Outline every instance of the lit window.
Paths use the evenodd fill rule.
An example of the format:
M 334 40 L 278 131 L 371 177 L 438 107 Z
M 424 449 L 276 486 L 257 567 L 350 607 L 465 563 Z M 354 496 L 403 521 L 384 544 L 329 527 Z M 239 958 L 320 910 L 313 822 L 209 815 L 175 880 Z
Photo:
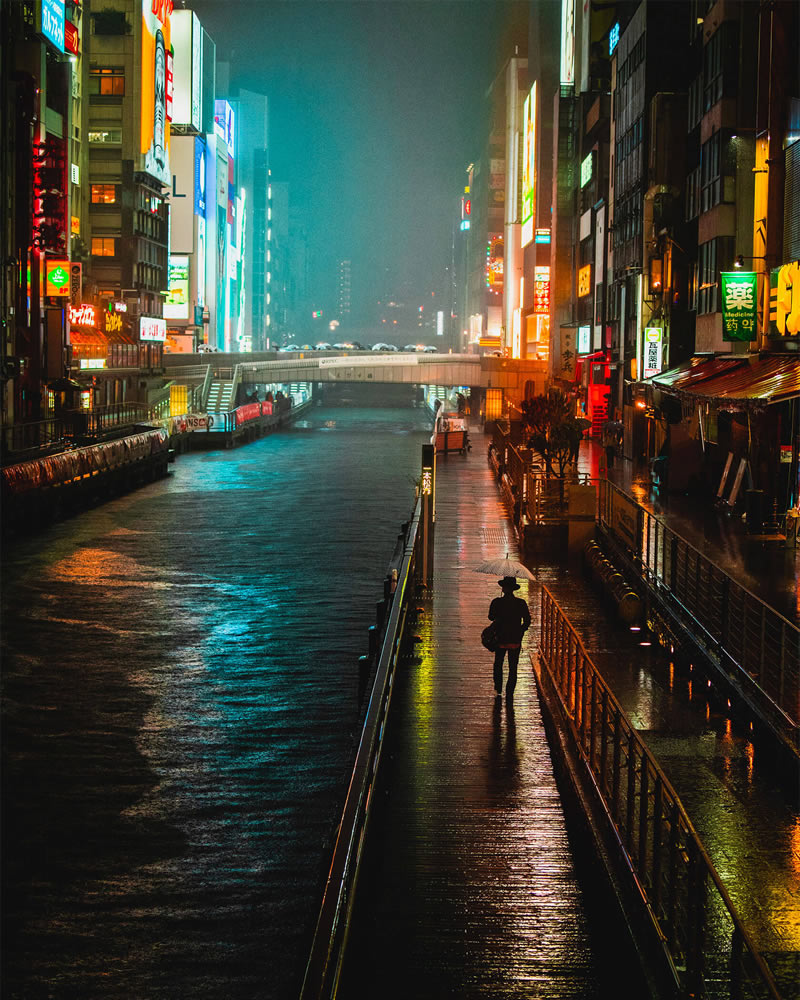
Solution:
M 116 255 L 116 241 L 114 237 L 93 237 L 91 241 L 91 252 L 93 256 L 97 256 L 112 257 Z
M 268 208 L 268 221 L 271 221 L 272 217 L 272 209 L 270 208 Z
M 91 202 L 94 204 L 115 204 L 117 199 L 116 190 L 116 185 L 112 184 L 91 184 Z
M 124 68 L 120 67 L 91 68 L 89 78 L 89 94 L 105 96 L 123 96 L 125 92 L 125 85 Z
M 121 135 L 121 129 L 110 129 L 101 131 L 88 131 L 88 142 L 95 144 L 121 144 L 122 140 Z

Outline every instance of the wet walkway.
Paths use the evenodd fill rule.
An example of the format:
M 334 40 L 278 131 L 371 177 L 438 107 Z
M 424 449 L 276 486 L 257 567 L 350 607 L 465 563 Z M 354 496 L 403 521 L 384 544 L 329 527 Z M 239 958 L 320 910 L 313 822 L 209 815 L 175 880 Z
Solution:
M 523 652 L 514 701 L 494 698 L 491 655 L 478 642 L 490 601 L 500 593 L 496 577 L 473 572 L 481 559 L 517 551 L 513 535 L 478 437 L 469 457 L 452 456 L 438 463 L 434 586 L 430 601 L 420 602 L 415 655 L 404 664 L 393 700 L 391 728 L 383 758 L 379 804 L 370 827 L 342 996 L 439 998 L 598 997 L 643 994 L 634 964 L 607 949 L 590 879 L 575 870 L 587 857 L 579 848 L 574 859 L 540 713 L 534 678 Z M 536 648 L 539 581 L 554 582 L 564 574 L 556 568 L 540 570 L 537 583 L 522 582 L 518 595 L 528 599 L 535 617 L 527 645 Z
M 652 487 L 647 467 L 625 459 L 617 459 L 608 474 L 611 480 L 739 584 L 759 598 L 796 626 L 800 624 L 800 547 L 787 548 L 783 542 L 761 535 L 749 535 L 741 518 L 714 506 L 709 500 L 682 493 L 672 493 Z M 588 440 L 583 443 L 579 469 L 598 473 L 601 449 L 598 443 Z
M 586 997 L 644 993 L 641 986 L 623 981 L 637 975 L 631 957 L 619 949 L 622 938 L 609 919 L 583 843 L 571 846 L 545 740 L 534 678 L 523 654 L 514 704 L 494 700 L 490 656 L 478 643 L 489 602 L 499 592 L 495 579 L 472 571 L 483 558 L 517 549 L 478 437 L 469 458 L 450 458 L 438 465 L 435 579 L 430 602 L 419 602 L 418 643 L 398 682 L 381 781 L 380 804 L 371 825 L 342 996 L 356 997 L 371 984 L 388 997 Z M 547 584 L 572 621 L 589 652 L 676 789 L 748 929 L 776 975 L 785 997 L 800 996 L 800 806 L 755 743 L 746 721 L 736 721 L 693 671 L 612 618 L 577 566 L 560 568 L 544 562 L 531 567 L 537 579 L 520 587 L 534 614 L 527 655 L 536 655 L 541 584 Z M 594 451 L 584 448 L 581 471 L 590 471 Z

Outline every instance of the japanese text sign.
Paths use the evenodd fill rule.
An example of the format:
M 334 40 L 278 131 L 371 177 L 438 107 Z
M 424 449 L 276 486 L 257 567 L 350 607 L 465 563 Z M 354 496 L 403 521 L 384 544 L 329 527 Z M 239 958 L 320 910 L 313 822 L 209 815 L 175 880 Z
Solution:
M 756 339 L 757 279 L 756 272 L 721 272 L 721 279 L 723 332 L 723 341 L 750 341 Z

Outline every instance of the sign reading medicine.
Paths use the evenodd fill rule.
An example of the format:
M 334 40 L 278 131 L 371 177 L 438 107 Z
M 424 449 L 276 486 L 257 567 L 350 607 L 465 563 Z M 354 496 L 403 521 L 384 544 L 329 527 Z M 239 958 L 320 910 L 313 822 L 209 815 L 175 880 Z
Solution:
M 737 271 L 735 272 L 721 272 L 721 287 L 723 332 L 723 341 L 750 341 L 756 339 L 757 313 L 757 273 Z
M 65 49 L 65 5 L 64 0 L 41 0 L 39 30 L 43 37 L 48 41 L 59 51 L 63 53 Z

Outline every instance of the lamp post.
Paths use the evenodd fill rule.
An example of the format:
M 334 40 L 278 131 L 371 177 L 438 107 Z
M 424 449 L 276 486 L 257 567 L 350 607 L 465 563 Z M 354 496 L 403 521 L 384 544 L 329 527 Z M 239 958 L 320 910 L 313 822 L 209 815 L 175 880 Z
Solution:
M 757 281 L 757 310 L 756 314 L 757 328 L 757 350 L 763 350 L 767 345 L 767 326 L 769 290 L 769 283 L 764 281 L 768 275 L 766 261 L 770 258 L 770 254 L 750 256 L 738 253 L 732 266 L 737 270 L 743 269 L 745 260 L 754 261 L 764 261 L 763 267 L 756 269 Z

